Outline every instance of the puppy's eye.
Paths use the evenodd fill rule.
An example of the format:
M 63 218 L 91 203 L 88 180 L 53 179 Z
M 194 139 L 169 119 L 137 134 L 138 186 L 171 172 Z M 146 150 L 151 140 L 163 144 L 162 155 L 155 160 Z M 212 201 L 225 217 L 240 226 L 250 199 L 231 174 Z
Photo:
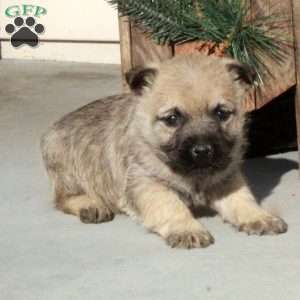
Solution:
M 170 127 L 177 127 L 179 124 L 179 116 L 177 114 L 174 114 L 170 115 L 164 118 L 163 120 L 166 125 Z
M 178 127 L 182 122 L 183 117 L 180 112 L 177 110 L 166 116 L 161 118 L 161 120 L 166 126 L 171 127 Z
M 218 119 L 219 121 L 224 122 L 228 120 L 233 113 L 233 111 L 229 110 L 226 108 L 222 106 L 218 105 L 214 110 L 213 113 L 214 117 Z

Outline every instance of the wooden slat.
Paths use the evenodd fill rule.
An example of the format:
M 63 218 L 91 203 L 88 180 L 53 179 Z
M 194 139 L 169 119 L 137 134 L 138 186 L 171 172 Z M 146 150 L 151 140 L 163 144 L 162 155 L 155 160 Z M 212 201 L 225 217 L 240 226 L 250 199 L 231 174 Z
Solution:
M 293 5 L 293 13 L 294 33 L 295 37 L 296 55 L 295 54 L 296 60 L 296 64 L 297 84 L 297 88 L 295 100 L 296 111 L 297 133 L 298 146 L 299 160 L 300 162 L 300 150 L 299 152 L 300 146 L 300 1 L 298 0 L 291 0 Z
M 120 35 L 121 53 L 122 72 L 123 86 L 123 91 L 126 92 L 129 90 L 125 80 L 125 73 L 133 67 L 139 66 L 143 66 L 153 62 L 161 61 L 166 59 L 172 57 L 172 48 L 169 46 L 162 46 L 158 45 L 149 37 L 138 28 L 130 23 L 127 17 L 120 17 L 119 20 Z
M 266 80 L 264 85 L 256 92 L 256 109 L 258 109 L 296 84 L 295 69 L 295 63 L 294 50 L 292 46 L 286 48 L 287 55 L 284 62 L 280 65 L 275 63 L 267 57 L 263 61 L 268 67 L 271 73 Z M 284 36 L 289 40 L 291 45 L 293 44 L 292 10 L 291 0 L 252 0 L 252 15 L 261 14 L 266 15 L 276 13 L 284 17 L 287 21 L 282 23 L 282 31 Z
M 170 46 L 162 46 L 157 44 L 148 36 L 141 31 L 137 26 L 131 25 L 132 41 L 131 48 L 132 46 L 132 66 L 142 66 L 152 62 L 158 62 L 166 59 L 172 57 L 172 50 Z
M 125 73 L 132 68 L 132 64 L 131 45 L 131 30 L 130 23 L 128 17 L 119 17 L 119 28 L 120 40 L 121 62 L 122 74 L 123 90 L 124 92 L 128 92 L 128 87 L 125 78 Z

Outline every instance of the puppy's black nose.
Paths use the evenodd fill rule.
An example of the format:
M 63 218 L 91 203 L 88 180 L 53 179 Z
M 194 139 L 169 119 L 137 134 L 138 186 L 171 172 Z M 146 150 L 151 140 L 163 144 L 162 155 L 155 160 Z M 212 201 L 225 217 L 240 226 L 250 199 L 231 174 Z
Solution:
M 213 146 L 210 144 L 204 143 L 200 143 L 202 144 L 197 144 L 192 147 L 190 151 L 191 151 L 192 159 L 193 157 L 194 161 L 206 160 L 210 160 L 212 158 L 213 154 Z

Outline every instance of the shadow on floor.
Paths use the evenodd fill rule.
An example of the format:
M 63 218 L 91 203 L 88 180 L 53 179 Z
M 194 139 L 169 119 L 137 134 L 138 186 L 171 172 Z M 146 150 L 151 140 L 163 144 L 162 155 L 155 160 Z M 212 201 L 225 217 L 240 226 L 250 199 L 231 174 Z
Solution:
M 272 190 L 279 184 L 283 175 L 291 170 L 298 169 L 298 163 L 292 160 L 281 158 L 260 158 L 258 159 L 251 159 L 246 161 L 243 168 L 244 173 L 253 192 L 257 199 L 258 203 L 263 202 L 266 197 L 271 194 Z
M 298 163 L 292 160 L 281 158 L 258 158 L 254 159 L 250 159 L 245 162 L 243 167 L 243 171 L 251 188 L 252 191 L 257 199 L 258 203 L 262 203 L 267 196 L 271 194 L 273 189 L 279 184 L 283 175 L 291 170 L 298 169 Z M 192 209 L 193 214 L 196 218 L 207 217 L 212 217 L 216 215 L 216 212 L 208 207 L 203 206 L 199 206 Z

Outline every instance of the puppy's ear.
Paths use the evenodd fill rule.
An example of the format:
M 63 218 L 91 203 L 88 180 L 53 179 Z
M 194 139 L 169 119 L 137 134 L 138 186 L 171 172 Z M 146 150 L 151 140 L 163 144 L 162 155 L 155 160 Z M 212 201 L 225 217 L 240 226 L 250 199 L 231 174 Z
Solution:
M 126 80 L 130 88 L 135 94 L 139 95 L 143 94 L 143 93 L 146 87 L 150 88 L 152 85 L 158 72 L 158 70 L 154 68 L 135 67 L 125 74 Z
M 256 73 L 251 67 L 247 65 L 234 62 L 235 63 L 228 64 L 227 67 L 228 71 L 233 74 L 234 78 L 235 81 L 239 81 L 240 83 L 244 85 L 251 86 L 253 85 L 256 79 Z

